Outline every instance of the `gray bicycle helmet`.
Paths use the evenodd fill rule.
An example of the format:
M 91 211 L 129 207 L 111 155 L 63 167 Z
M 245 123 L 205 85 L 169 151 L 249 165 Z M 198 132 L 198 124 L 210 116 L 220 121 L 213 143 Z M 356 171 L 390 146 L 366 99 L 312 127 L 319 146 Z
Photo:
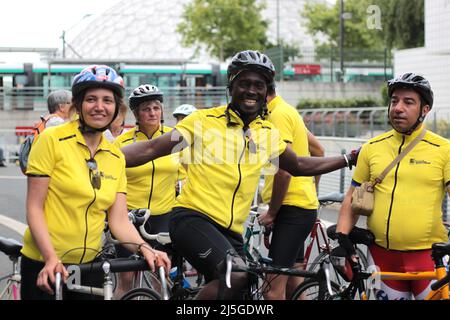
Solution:
M 163 100 L 163 92 L 160 91 L 156 86 L 148 84 L 144 84 L 139 86 L 133 90 L 129 97 L 129 106 L 132 111 L 134 111 L 142 102 L 152 100 L 159 100 L 162 104 Z
M 250 70 L 258 72 L 263 74 L 266 79 L 268 84 L 272 84 L 274 80 L 275 72 L 275 68 L 272 62 L 268 56 L 258 51 L 250 50 L 246 50 L 238 53 L 233 57 L 228 67 L 227 72 L 227 78 L 230 87 L 232 82 L 241 71 L 246 70 Z
M 388 95 L 390 99 L 395 90 L 399 88 L 408 88 L 413 90 L 417 92 L 428 105 L 432 108 L 434 99 L 434 95 L 430 85 L 429 81 L 422 76 L 414 73 L 406 73 L 396 78 L 392 79 L 388 81 Z

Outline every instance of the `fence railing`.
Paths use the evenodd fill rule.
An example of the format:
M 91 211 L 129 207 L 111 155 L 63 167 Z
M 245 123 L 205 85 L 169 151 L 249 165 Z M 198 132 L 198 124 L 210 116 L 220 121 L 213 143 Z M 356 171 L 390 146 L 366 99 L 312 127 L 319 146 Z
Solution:
M 387 131 L 391 129 L 388 120 L 387 107 L 373 107 L 369 108 L 359 108 L 303 109 L 299 110 L 308 129 L 313 133 L 318 136 L 349 137 L 359 137 L 370 138 Z M 437 108 L 432 110 L 426 119 L 426 124 L 429 129 L 443 137 L 450 138 L 450 108 Z
M 160 89 L 164 92 L 165 100 L 165 105 L 170 106 L 177 106 L 185 103 L 194 105 L 200 108 L 226 104 L 226 87 L 193 87 L 167 88 L 161 87 Z M 52 89 L 65 89 L 70 90 L 70 88 L 56 88 L 36 87 L 12 88 L 0 87 L 0 110 L 47 110 L 47 96 Z M 128 97 L 133 88 L 127 88 L 125 97 Z

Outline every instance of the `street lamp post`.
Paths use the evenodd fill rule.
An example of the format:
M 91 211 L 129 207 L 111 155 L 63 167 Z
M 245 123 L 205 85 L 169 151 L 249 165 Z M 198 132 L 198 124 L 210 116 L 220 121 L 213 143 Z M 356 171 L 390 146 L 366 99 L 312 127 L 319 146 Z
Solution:
M 343 0 L 340 0 L 340 73 L 341 73 L 340 77 L 340 81 L 343 82 L 344 80 L 344 15 L 344 4 Z
M 62 56 L 64 60 L 66 57 L 66 45 L 68 45 L 71 50 L 75 52 L 76 53 L 75 54 L 79 55 L 78 53 L 74 51 L 74 49 L 68 44 L 67 43 L 65 38 L 66 32 L 71 30 L 79 24 L 80 22 L 89 17 L 93 15 L 91 14 L 85 14 L 84 16 L 69 28 L 67 30 L 63 30 L 60 38 L 62 39 Z

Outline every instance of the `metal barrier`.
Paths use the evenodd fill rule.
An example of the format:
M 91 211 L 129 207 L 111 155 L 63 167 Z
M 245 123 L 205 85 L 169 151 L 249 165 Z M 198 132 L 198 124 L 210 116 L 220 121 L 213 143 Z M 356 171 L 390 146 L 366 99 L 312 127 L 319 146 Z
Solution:
M 185 103 L 194 105 L 200 108 L 226 104 L 226 87 L 192 87 L 168 88 L 161 87 L 160 89 L 165 93 L 165 105 L 170 108 L 174 108 Z M 36 87 L 12 88 L 0 87 L 0 110 L 47 110 L 47 97 L 50 91 L 48 87 Z M 128 97 L 133 88 L 127 88 L 125 97 Z M 68 87 L 49 88 L 52 89 L 62 89 L 71 90 Z
M 372 107 L 368 108 L 310 109 L 302 109 L 298 111 L 302 116 L 305 123 L 309 130 L 316 135 L 321 136 L 346 137 L 360 137 L 371 138 L 379 134 L 387 131 L 391 129 L 388 120 L 387 107 Z M 450 138 L 450 108 L 437 108 L 432 110 L 426 119 L 426 124 L 429 129 L 443 137 Z

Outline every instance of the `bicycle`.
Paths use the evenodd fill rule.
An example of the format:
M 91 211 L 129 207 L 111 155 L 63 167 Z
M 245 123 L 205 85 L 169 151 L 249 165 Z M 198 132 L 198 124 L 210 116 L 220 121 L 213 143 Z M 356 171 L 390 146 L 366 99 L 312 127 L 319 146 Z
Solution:
M 369 300 L 365 283 L 366 278 L 371 283 L 380 280 L 437 280 L 431 286 L 431 290 L 423 300 L 450 300 L 449 291 L 450 273 L 446 268 L 445 257 L 450 255 L 450 243 L 433 243 L 431 256 L 435 265 L 435 271 L 413 272 L 392 272 L 382 271 L 368 272 L 362 269 L 359 263 L 352 264 L 353 279 L 346 287 L 341 289 L 339 293 L 329 298 L 334 299 L 340 299 L 353 300 L 357 297 L 362 300 Z
M 169 277 L 165 280 L 167 289 L 163 292 L 160 293 L 163 300 L 185 300 L 194 298 L 202 287 L 202 276 L 197 274 L 196 286 L 191 286 L 185 279 L 186 274 L 183 270 L 185 269 L 185 259 L 177 253 L 176 250 L 173 250 L 172 265 L 176 268 L 173 277 Z M 130 221 L 132 221 L 139 231 L 139 232 L 144 239 L 155 241 L 163 245 L 168 245 L 172 243 L 168 232 L 163 232 L 156 234 L 149 234 L 145 229 L 145 225 L 150 216 L 150 211 L 147 209 L 138 209 L 130 211 L 129 215 Z M 151 271 L 143 271 L 138 274 L 139 283 L 137 287 L 131 290 L 121 298 L 125 300 L 145 293 L 146 289 L 145 285 L 152 290 L 158 292 L 164 287 L 160 283 L 160 277 L 155 276 Z M 118 243 L 116 241 L 110 238 L 110 241 Z
M 137 256 L 135 257 L 125 258 L 107 259 L 103 261 L 94 262 L 82 264 L 70 264 L 66 265 L 67 271 L 73 271 L 68 280 L 67 290 L 104 297 L 104 300 L 112 300 L 114 287 L 113 280 L 113 273 L 120 272 L 139 271 L 148 270 L 149 267 L 145 259 Z M 103 287 L 99 288 L 96 287 L 84 286 L 78 283 L 82 276 L 88 273 L 103 273 Z M 161 300 L 161 296 L 155 291 L 149 288 L 142 288 L 141 295 L 138 296 L 130 294 L 131 290 L 122 297 L 121 300 L 142 299 L 157 300 Z M 55 274 L 56 279 L 55 284 L 55 300 L 63 300 L 63 293 L 62 276 L 59 272 Z M 165 285 L 165 273 L 164 269 L 161 265 L 158 270 L 163 288 Z M 71 283 L 73 279 L 76 283 Z
M 349 234 L 349 238 L 355 247 L 358 258 L 358 265 L 364 268 L 367 268 L 367 259 L 364 254 L 359 257 L 360 252 L 356 245 L 362 244 L 366 246 L 369 246 L 374 243 L 374 236 L 370 231 L 355 226 Z M 291 300 L 303 299 L 302 300 L 308 299 L 315 300 L 318 298 L 316 294 L 318 291 L 319 284 L 314 279 L 310 280 L 307 280 L 299 285 L 294 291 L 292 295 Z M 316 263 L 322 263 L 323 260 L 331 260 L 330 270 L 331 268 L 331 280 L 340 286 L 344 286 L 348 281 L 344 280 L 348 278 L 341 273 L 340 269 L 335 266 L 330 256 L 332 246 L 329 246 L 330 251 L 324 251 L 315 259 L 320 261 Z M 326 232 L 329 239 L 335 240 L 337 239 L 336 232 L 336 225 L 329 226 Z
M 306 246 L 304 258 L 304 262 L 307 267 L 307 270 L 313 272 L 317 272 L 320 265 L 323 260 L 328 258 L 331 251 L 335 246 L 330 240 L 336 240 L 334 233 L 335 227 L 326 229 L 326 227 L 320 219 L 320 214 L 323 208 L 334 203 L 342 203 L 345 194 L 333 192 L 325 195 L 318 198 L 319 204 L 318 217 L 306 242 Z M 341 284 L 346 282 L 333 267 L 331 264 L 331 280 L 336 283 Z M 366 255 L 360 248 L 355 245 L 356 253 L 364 267 L 367 268 L 368 264 Z M 309 263 L 314 246 L 314 243 L 318 254 L 311 263 Z M 366 239 L 356 238 L 353 234 L 353 239 L 359 244 L 365 244 L 367 243 Z
M 4 288 L 0 290 L 0 300 L 20 300 L 20 290 L 21 276 L 19 270 L 19 261 L 21 254 L 22 244 L 16 240 L 2 237 L 0 237 L 0 251 L 7 255 L 12 262 L 12 273 L 1 278 L 0 279 L 0 283 L 6 280 L 6 284 Z
M 304 270 L 285 268 L 280 268 L 269 265 L 272 259 L 262 258 L 258 261 L 248 261 L 246 265 L 244 266 L 237 265 L 232 263 L 233 253 L 228 250 L 225 260 L 225 277 L 220 281 L 225 281 L 225 285 L 229 288 L 231 288 L 231 272 L 246 272 L 249 276 L 246 288 L 242 295 L 244 300 L 260 300 L 263 296 L 265 292 L 270 286 L 266 279 L 266 274 L 271 274 L 292 276 L 296 276 L 311 279 L 317 283 L 319 288 L 319 297 L 325 300 L 330 296 L 338 293 L 340 286 L 330 280 L 330 261 L 326 259 L 322 261 L 321 266 L 318 272 L 312 272 Z M 223 292 L 219 292 L 218 297 L 219 299 L 223 297 Z M 260 279 L 264 285 L 260 285 Z

